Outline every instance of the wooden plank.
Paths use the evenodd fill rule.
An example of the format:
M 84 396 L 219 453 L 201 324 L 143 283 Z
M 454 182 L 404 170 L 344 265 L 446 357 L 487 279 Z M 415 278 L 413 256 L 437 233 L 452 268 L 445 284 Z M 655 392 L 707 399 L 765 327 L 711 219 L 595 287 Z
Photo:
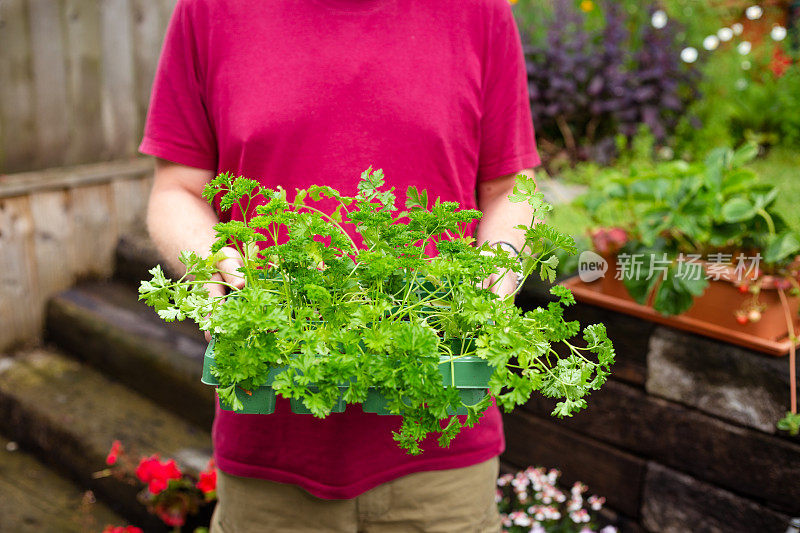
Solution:
M 146 211 L 152 181 L 148 177 L 140 179 L 117 180 L 111 183 L 120 235 L 125 234 L 136 228 L 144 228 Z
M 64 266 L 75 264 L 71 242 L 73 238 L 73 227 L 68 193 L 62 190 L 36 193 L 30 196 L 30 206 L 33 222 L 34 251 L 40 295 L 39 305 L 43 306 L 52 295 L 71 286 L 75 278 L 74 271 Z
M 776 422 L 783 417 L 790 403 L 791 384 L 787 361 L 765 356 L 759 353 L 718 341 L 664 327 L 658 327 L 651 337 L 648 358 L 648 376 L 646 387 L 648 394 L 693 407 L 717 418 L 724 419 L 768 433 L 777 433 Z
M 645 473 L 645 461 L 595 440 L 562 428 L 548 420 L 544 420 L 519 410 L 503 417 L 506 430 L 506 451 L 502 459 L 521 468 L 531 465 L 557 468 L 563 472 L 563 482 L 571 484 L 579 480 L 589 485 L 591 493 L 606 496 L 609 506 L 631 517 L 639 517 L 640 495 Z
M 147 111 L 153 80 L 164 36 L 164 21 L 162 21 L 162 9 L 157 2 L 150 0 L 131 0 L 134 43 L 134 63 L 136 86 L 136 99 L 139 117 L 142 124 Z
M 59 0 L 29 0 L 30 18 L 30 40 L 33 56 L 33 70 L 36 132 L 37 146 L 37 163 L 39 167 L 60 165 L 64 163 L 67 144 L 70 138 L 70 112 L 67 99 L 67 90 L 65 62 L 63 57 L 64 41 L 62 31 L 62 14 L 63 2 Z
M 31 168 L 36 149 L 34 118 L 33 85 L 27 4 L 24 0 L 3 0 L 0 4 L 0 81 L 0 149 L 0 173 L 27 170 Z
M 40 299 L 32 241 L 33 223 L 27 197 L 0 200 L 0 247 L 2 262 L 0 269 L 0 351 L 16 343 L 32 339 L 40 332 L 42 320 L 42 311 L 39 305 Z
M 80 277 L 109 277 L 113 270 L 113 251 L 118 238 L 117 227 L 111 187 L 107 184 L 70 189 L 70 201 L 73 224 L 72 255 L 72 269 Z
M 208 432 L 160 408 L 152 402 L 90 367 L 54 351 L 35 350 L 9 358 L 0 358 L 4 370 L 0 377 L 0 432 L 31 450 L 51 464 L 56 464 L 72 478 L 83 486 L 94 491 L 102 501 L 113 502 L 120 512 L 148 532 L 165 532 L 164 525 L 135 498 L 140 488 L 114 476 L 95 480 L 92 475 L 102 465 L 113 440 L 120 440 L 134 457 L 156 453 L 163 457 L 175 458 L 181 467 L 194 475 L 207 464 L 212 443 Z M 61 531 L 56 528 L 39 531 Z
M 15 533 L 37 533 L 57 531 L 63 533 L 84 533 L 88 531 L 101 531 L 106 524 L 123 524 L 123 519 L 108 509 L 104 504 L 95 502 L 91 494 L 85 491 L 36 460 L 33 456 L 12 446 L 11 442 L 0 436 L 0 530 Z
M 101 48 L 99 7 L 96 0 L 65 0 L 66 4 L 65 14 L 66 18 L 65 25 L 68 45 L 65 50 L 68 68 L 68 84 L 70 96 L 70 108 L 75 121 L 66 161 L 70 164 L 95 160 L 102 150 L 103 144 L 101 113 Z
M 27 195 L 37 191 L 56 190 L 110 182 L 119 179 L 140 178 L 147 175 L 151 175 L 153 170 L 153 161 L 149 158 L 136 158 L 136 159 L 52 169 L 0 176 L 0 198 L 7 198 Z
M 177 0 L 156 0 L 159 7 L 161 16 L 162 24 L 162 35 L 165 34 L 166 28 L 171 17 L 173 13 Z
M 695 533 L 740 531 L 745 532 L 780 532 L 786 530 L 789 524 L 789 517 L 688 476 L 654 463 L 649 463 L 647 471 L 642 514 L 644 526 L 650 531 L 658 531 L 664 533 L 683 533 L 689 531 Z
M 135 154 L 139 133 L 139 124 L 135 94 L 133 39 L 129 0 L 100 0 L 102 60 L 102 114 L 103 128 L 106 141 L 106 150 L 104 155 L 108 158 Z
M 800 443 L 769 435 L 730 424 L 677 404 L 650 396 L 633 387 L 611 380 L 588 398 L 589 408 L 571 417 L 560 420 L 551 418 L 543 433 L 566 428 L 684 472 L 690 472 L 694 477 L 756 500 L 767 499 L 775 507 L 800 516 L 800 485 L 797 481 L 797 473 L 800 469 Z M 524 410 L 542 417 L 548 417 L 554 406 L 553 401 L 535 394 Z

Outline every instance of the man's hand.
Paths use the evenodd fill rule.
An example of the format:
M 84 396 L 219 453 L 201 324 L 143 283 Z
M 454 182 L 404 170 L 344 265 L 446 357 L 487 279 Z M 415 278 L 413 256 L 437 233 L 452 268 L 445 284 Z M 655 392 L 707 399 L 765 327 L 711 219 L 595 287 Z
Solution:
M 214 171 L 190 167 L 163 160 L 156 159 L 155 177 L 148 204 L 147 217 L 148 232 L 160 254 L 174 272 L 179 273 L 185 271 L 185 266 L 177 260 L 181 250 L 191 250 L 203 257 L 207 256 L 216 238 L 216 233 L 213 227 L 219 220 L 214 210 L 202 196 L 202 192 L 205 186 L 214 176 Z M 226 254 L 227 258 L 220 262 L 220 267 L 227 272 L 235 272 L 241 265 L 241 260 Z M 225 286 L 217 283 L 205 285 L 211 295 L 222 296 L 226 291 Z M 225 279 L 224 275 L 218 275 L 216 281 L 224 281 L 240 288 L 244 285 L 244 279 Z M 210 341 L 210 334 L 206 332 L 206 339 Z
M 483 216 L 478 225 L 477 232 L 477 243 L 505 241 L 519 250 L 525 242 L 524 232 L 514 227 L 521 225 L 529 226 L 533 215 L 531 208 L 527 203 L 512 203 L 508 197 L 512 192 L 516 181 L 516 173 L 480 183 L 477 190 L 477 207 L 483 212 Z M 517 275 L 514 271 L 500 272 L 492 275 L 484 281 L 483 288 L 489 287 L 502 276 L 502 280 L 497 283 L 490 289 L 501 297 L 505 297 L 517 291 Z M 519 173 L 533 176 L 533 170 L 524 170 Z
M 515 292 L 517 288 L 517 274 L 511 271 L 507 271 L 504 276 L 502 272 L 493 274 L 484 280 L 483 284 L 483 288 L 488 288 L 500 297 L 503 298 Z M 502 280 L 498 282 L 501 277 L 502 275 Z
M 233 286 L 238 290 L 245 286 L 245 279 L 238 272 L 244 264 L 240 254 L 235 248 L 227 246 L 220 250 L 226 257 L 217 263 L 217 267 L 220 271 L 212 276 L 212 280 L 217 281 L 223 281 Z M 204 286 L 211 297 L 224 296 L 228 291 L 228 287 L 219 283 L 209 283 Z M 206 342 L 211 342 L 211 333 L 208 331 L 204 331 Z

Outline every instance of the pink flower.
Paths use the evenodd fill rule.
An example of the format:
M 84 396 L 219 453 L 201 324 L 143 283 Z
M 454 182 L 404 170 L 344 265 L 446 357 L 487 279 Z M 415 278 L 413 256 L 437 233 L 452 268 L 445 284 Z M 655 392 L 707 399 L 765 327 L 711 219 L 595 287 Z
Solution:
M 591 239 L 596 250 L 602 255 L 610 255 L 617 252 L 621 247 L 625 245 L 628 240 L 628 233 L 622 228 L 615 227 L 613 228 L 599 228 L 591 232 Z

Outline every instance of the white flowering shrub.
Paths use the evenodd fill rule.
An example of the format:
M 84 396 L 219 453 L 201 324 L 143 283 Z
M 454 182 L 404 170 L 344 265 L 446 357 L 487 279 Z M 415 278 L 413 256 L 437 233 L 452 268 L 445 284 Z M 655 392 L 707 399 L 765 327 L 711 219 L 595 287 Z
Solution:
M 505 474 L 498 478 L 496 498 L 501 517 L 504 533 L 601 533 L 616 533 L 617 529 L 612 526 L 599 527 L 597 515 L 605 503 L 605 498 L 593 495 L 587 497 L 588 487 L 580 482 L 575 482 L 569 490 L 558 487 L 558 480 L 561 474 L 559 470 L 530 467 L 515 474 Z

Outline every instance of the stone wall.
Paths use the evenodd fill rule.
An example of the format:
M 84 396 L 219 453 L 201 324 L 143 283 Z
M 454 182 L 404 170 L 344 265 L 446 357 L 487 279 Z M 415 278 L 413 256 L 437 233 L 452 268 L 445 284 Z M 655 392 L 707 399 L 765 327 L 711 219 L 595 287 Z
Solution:
M 609 507 L 617 514 L 623 531 L 713 532 L 785 532 L 791 516 L 800 516 L 800 439 L 776 431 L 775 424 L 789 406 L 789 358 L 776 358 L 580 303 L 568 314 L 586 324 L 604 322 L 618 352 L 612 380 L 588 399 L 589 408 L 569 419 L 560 420 L 549 416 L 555 402 L 538 396 L 506 418 L 507 449 L 503 459 L 510 466 L 540 465 L 561 468 L 565 482 L 579 480 L 588 484 L 593 492 L 606 496 Z M 536 291 L 526 291 L 518 302 L 526 309 L 546 301 Z

